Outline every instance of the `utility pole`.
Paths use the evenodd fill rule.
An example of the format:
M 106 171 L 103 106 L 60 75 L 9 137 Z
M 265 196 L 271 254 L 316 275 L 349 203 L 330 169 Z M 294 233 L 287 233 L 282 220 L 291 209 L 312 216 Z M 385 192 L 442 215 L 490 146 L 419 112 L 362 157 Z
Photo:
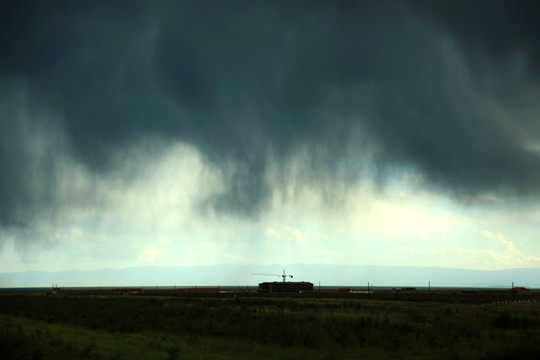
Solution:
M 511 292 L 512 294 L 512 302 L 514 302 L 514 294 L 515 296 L 514 292 L 515 294 L 514 289 L 514 282 L 512 282 Z

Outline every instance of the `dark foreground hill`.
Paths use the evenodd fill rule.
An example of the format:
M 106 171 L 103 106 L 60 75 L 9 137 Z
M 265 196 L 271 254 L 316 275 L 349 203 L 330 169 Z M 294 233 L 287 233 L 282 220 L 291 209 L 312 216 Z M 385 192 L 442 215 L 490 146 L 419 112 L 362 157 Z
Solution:
M 503 359 L 540 359 L 540 346 L 537 340 L 540 335 L 540 301 L 530 301 L 511 304 L 471 304 L 461 301 L 468 296 L 447 297 L 448 301 L 388 300 L 375 300 L 362 297 L 321 297 L 305 294 L 294 296 L 266 296 L 251 294 L 235 296 L 229 294 L 165 297 L 131 296 L 72 296 L 0 294 L 0 359 L 7 359 L 302 359 Z

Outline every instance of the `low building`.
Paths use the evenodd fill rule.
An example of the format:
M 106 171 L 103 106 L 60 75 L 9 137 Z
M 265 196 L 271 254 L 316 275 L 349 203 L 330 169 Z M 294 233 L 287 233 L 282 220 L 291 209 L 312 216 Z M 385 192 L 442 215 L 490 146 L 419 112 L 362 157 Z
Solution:
M 463 291 L 458 289 L 438 289 L 436 292 L 437 294 L 442 295 L 462 295 L 463 293 Z
M 313 292 L 313 283 L 309 282 L 280 282 L 274 281 L 276 282 L 267 282 L 259 283 L 258 292 L 263 293 L 292 293 Z
M 373 290 L 371 289 L 351 289 L 350 292 L 352 294 L 372 294 L 373 292 Z
M 512 293 L 516 295 L 531 295 L 531 291 L 528 289 L 524 287 L 516 287 L 512 288 Z
M 418 290 L 416 288 L 412 287 L 406 287 L 404 288 L 398 289 L 394 288 L 390 291 L 393 293 L 408 294 L 417 294 L 418 292 Z

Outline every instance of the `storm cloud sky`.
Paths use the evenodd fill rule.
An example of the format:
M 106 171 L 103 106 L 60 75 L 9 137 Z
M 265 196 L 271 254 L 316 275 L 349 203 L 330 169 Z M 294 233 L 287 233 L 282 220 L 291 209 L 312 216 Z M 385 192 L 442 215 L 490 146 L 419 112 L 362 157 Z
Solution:
M 33 1 L 2 1 L 0 12 L 0 245 L 4 270 L 118 267 L 156 261 L 171 264 L 323 262 L 327 263 L 433 265 L 477 268 L 540 267 L 540 206 L 540 5 L 534 1 L 191 1 L 187 2 Z

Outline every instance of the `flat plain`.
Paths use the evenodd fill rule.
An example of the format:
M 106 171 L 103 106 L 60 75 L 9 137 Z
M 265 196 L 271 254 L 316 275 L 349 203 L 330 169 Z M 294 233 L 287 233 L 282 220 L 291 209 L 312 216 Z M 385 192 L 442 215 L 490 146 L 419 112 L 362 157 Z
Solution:
M 185 294 L 173 296 L 115 295 L 110 296 L 86 295 L 0 294 L 0 359 L 7 359 L 324 359 L 540 359 L 540 303 L 537 294 L 513 298 L 499 295 L 438 295 L 430 294 L 400 295 L 385 293 L 368 295 L 350 294 L 325 294 L 267 295 L 246 292 L 231 294 Z

